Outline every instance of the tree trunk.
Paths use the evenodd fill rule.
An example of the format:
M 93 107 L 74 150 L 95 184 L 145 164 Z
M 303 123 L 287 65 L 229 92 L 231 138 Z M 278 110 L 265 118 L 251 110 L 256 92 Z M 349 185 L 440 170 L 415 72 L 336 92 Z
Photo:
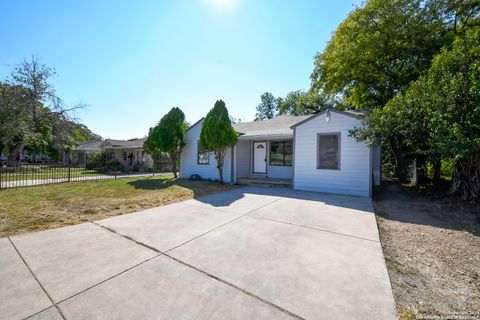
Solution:
M 177 155 L 174 153 L 173 152 L 170 156 L 170 157 L 174 178 L 178 178 L 177 169 Z
M 417 156 L 414 160 L 413 163 L 414 167 L 412 179 L 411 181 L 411 185 L 417 187 L 425 182 L 424 181 L 423 166 L 423 162 L 421 158 Z
M 441 174 L 441 156 L 437 156 L 439 157 L 435 160 L 434 167 L 433 183 L 437 185 L 440 180 Z
M 418 164 L 417 159 L 419 158 L 415 158 L 413 162 L 413 171 L 412 178 L 410 182 L 410 185 L 416 187 L 418 186 Z
M 457 161 L 455 165 L 450 192 L 452 194 L 461 196 L 461 198 L 467 201 L 480 200 L 480 153 L 476 153 Z
M 216 156 L 217 164 L 217 168 L 219 172 L 220 183 L 223 184 L 224 184 L 223 171 L 223 167 L 224 155 L 223 150 L 218 150 L 215 152 Z
M 401 183 L 405 182 L 408 176 L 408 162 L 404 155 L 403 144 L 400 142 L 395 141 L 392 139 L 390 139 L 390 144 L 392 151 L 394 155 L 397 166 L 397 177 L 399 182 Z
M 13 167 L 19 165 L 21 160 L 21 153 L 23 150 L 23 142 L 19 143 L 10 145 L 7 146 L 8 153 L 7 158 L 7 167 Z
M 406 182 L 408 179 L 408 175 L 409 161 L 402 156 L 400 157 L 398 157 L 397 164 L 398 170 L 397 174 L 398 180 L 400 183 Z
M 9 151 L 7 157 L 7 167 L 14 167 L 15 165 L 14 153 L 13 153 Z

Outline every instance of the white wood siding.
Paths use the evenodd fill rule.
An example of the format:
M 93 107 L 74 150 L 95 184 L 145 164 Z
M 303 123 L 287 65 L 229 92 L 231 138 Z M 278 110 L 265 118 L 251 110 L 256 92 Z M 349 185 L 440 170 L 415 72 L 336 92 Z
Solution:
M 236 148 L 236 178 L 245 178 L 250 176 L 251 172 L 250 164 L 251 162 L 251 141 L 246 141 L 238 140 Z
M 201 121 L 187 131 L 185 137 L 185 146 L 182 151 L 180 163 L 180 177 L 187 179 L 193 174 L 197 174 L 206 179 L 218 180 L 219 176 L 217 166 L 217 162 L 212 152 L 209 156 L 209 165 L 202 165 L 197 163 L 197 144 L 200 138 L 201 127 L 204 121 Z M 225 182 L 232 182 L 231 167 L 232 162 L 231 159 L 231 148 L 228 148 L 224 163 L 223 174 Z
M 331 112 L 331 118 L 328 123 L 325 119 L 325 115 L 323 114 L 301 124 L 295 128 L 294 141 L 295 148 L 294 165 L 294 189 L 299 190 L 334 193 L 363 196 L 370 196 L 371 174 L 371 155 L 370 148 L 364 143 L 356 141 L 353 137 L 349 137 L 349 130 L 361 125 L 361 121 L 355 118 L 340 114 L 335 112 Z M 318 161 L 318 154 L 317 137 L 319 133 L 336 133 L 341 132 L 340 153 L 340 170 L 335 170 L 317 169 Z
M 293 177 L 293 166 L 276 166 L 268 165 L 267 171 L 267 175 L 269 178 L 288 179 L 292 179 Z

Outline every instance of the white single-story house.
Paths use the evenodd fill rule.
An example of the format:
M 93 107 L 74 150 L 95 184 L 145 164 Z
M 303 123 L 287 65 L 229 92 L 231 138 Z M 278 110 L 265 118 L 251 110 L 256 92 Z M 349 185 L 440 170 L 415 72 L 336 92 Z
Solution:
M 76 149 L 72 150 L 71 155 L 71 160 L 73 164 L 85 165 L 87 160 L 89 157 L 91 155 L 102 150 L 101 147 L 102 141 L 88 141 L 86 142 L 82 142 L 78 145 Z
M 153 160 L 151 156 L 144 151 L 144 147 L 145 137 L 140 139 L 120 140 L 109 139 L 105 139 L 100 146 L 106 153 L 107 159 L 115 159 L 127 168 L 149 168 L 153 167 Z
M 145 152 L 143 146 L 145 138 L 138 139 L 134 139 L 124 140 L 106 139 L 102 141 L 93 141 L 80 143 L 76 149 L 72 150 L 71 157 L 72 155 L 72 163 L 80 165 L 85 165 L 88 158 L 94 153 L 104 151 L 106 154 L 107 160 L 115 159 L 128 169 L 137 170 L 148 169 L 153 167 L 154 161 L 150 154 Z
M 364 196 L 371 196 L 372 184 L 380 185 L 380 148 L 370 146 L 363 142 L 358 141 L 350 135 L 350 130 L 362 125 L 361 120 L 364 114 L 356 111 L 341 111 L 330 109 L 317 114 L 306 116 L 294 116 L 284 115 L 263 121 L 245 122 L 232 125 L 239 135 L 237 145 L 228 149 L 224 165 L 224 180 L 232 184 L 245 179 L 279 180 L 289 181 L 294 190 L 301 190 Z M 188 178 L 195 174 L 205 179 L 218 179 L 218 172 L 214 155 L 204 150 L 199 143 L 200 134 L 203 121 L 203 117 L 188 129 L 185 135 L 185 146 L 181 154 L 180 178 Z

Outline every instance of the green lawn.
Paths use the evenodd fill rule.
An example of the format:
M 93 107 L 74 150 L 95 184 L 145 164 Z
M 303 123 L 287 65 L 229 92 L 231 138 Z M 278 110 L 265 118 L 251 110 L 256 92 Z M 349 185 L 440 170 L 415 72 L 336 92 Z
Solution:
M 236 186 L 224 185 L 214 182 L 174 179 L 172 175 L 164 175 L 152 177 L 114 179 L 95 181 L 74 182 L 16 189 L 6 189 L 0 191 L 0 236 L 8 236 L 27 232 L 47 229 L 90 221 L 137 211 L 148 208 L 185 200 L 199 196 L 230 190 Z

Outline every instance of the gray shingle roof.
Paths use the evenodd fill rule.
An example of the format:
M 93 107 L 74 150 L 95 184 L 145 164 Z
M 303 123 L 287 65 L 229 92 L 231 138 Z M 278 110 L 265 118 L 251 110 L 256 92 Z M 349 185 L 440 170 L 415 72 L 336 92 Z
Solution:
M 245 122 L 241 123 L 233 124 L 234 129 L 240 134 L 245 137 L 252 136 L 250 137 L 259 136 L 292 136 L 293 134 L 292 126 L 310 117 L 310 115 L 304 116 L 300 116 L 282 115 L 271 119 L 260 121 Z
M 325 111 L 316 114 L 300 116 L 281 115 L 274 118 L 261 121 L 242 122 L 236 124 L 232 124 L 233 128 L 244 138 L 265 136 L 272 137 L 286 137 L 293 136 L 293 127 L 310 120 L 325 113 Z M 331 111 L 336 113 L 358 118 L 365 116 L 365 111 L 347 110 L 343 111 L 331 109 Z M 188 130 L 201 122 L 205 118 L 202 118 L 186 130 Z
M 103 141 L 88 141 L 86 142 L 81 142 L 77 147 L 75 150 L 80 151 L 84 150 L 85 151 L 101 151 L 101 143 L 102 145 Z
M 103 146 L 109 148 L 107 147 L 119 148 L 117 147 L 134 148 L 138 148 L 143 147 L 144 142 L 147 138 L 142 138 L 140 139 L 120 140 L 110 139 L 106 139 L 104 142 Z

